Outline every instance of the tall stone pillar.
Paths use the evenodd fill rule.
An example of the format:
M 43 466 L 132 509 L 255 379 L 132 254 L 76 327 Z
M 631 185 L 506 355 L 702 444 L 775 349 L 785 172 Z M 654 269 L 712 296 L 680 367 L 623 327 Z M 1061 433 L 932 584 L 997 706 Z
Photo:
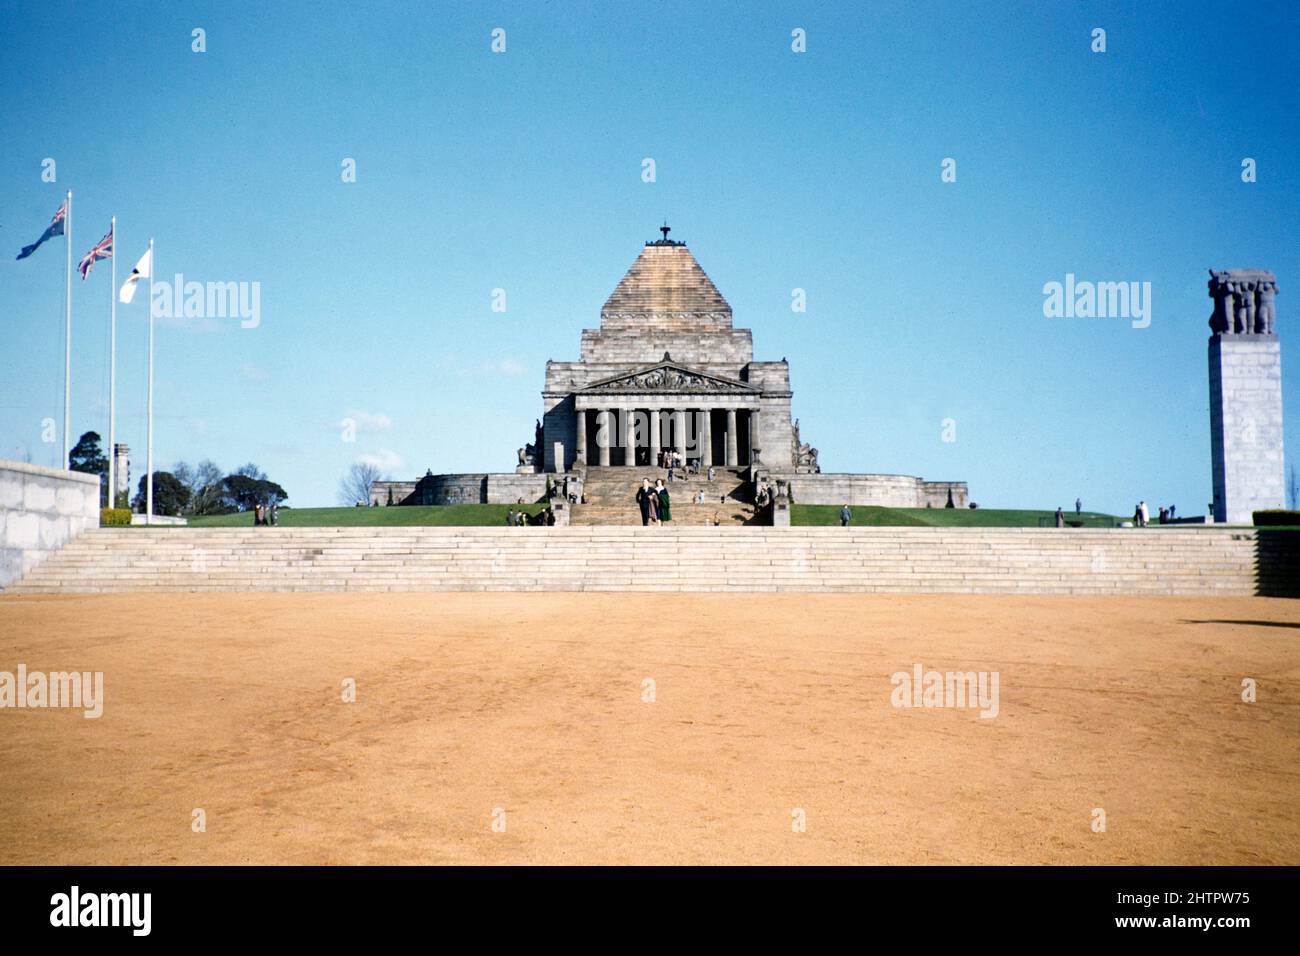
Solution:
M 587 461 L 586 409 L 578 409 L 575 414 L 576 442 L 575 446 L 576 452 L 576 458 L 578 462 L 585 465 Z
M 701 453 L 701 468 L 706 469 L 713 466 L 711 424 L 711 409 L 706 408 L 701 412 L 702 418 L 700 431 Z
M 728 407 L 727 412 L 726 453 L 726 464 L 729 468 L 738 466 L 737 415 L 736 409 Z
M 686 449 L 686 411 L 681 408 L 674 410 L 674 447 L 677 452 L 682 455 L 684 460 Z
M 756 408 L 750 411 L 749 420 L 750 456 L 750 464 L 760 464 L 761 447 L 760 410 Z
M 623 465 L 630 467 L 635 466 L 635 453 L 637 437 L 635 433 L 634 418 L 634 409 L 624 408 L 619 411 L 622 430 Z
M 611 412 L 607 409 L 603 409 L 597 412 L 598 433 L 597 438 L 599 449 L 599 463 L 601 467 L 608 467 L 610 463 L 610 446 L 614 440 L 611 425 Z
M 661 443 L 660 409 L 653 408 L 649 410 L 649 421 L 650 463 L 651 467 L 658 467 L 662 448 Z
M 1214 521 L 1252 524 L 1252 511 L 1285 507 L 1280 346 L 1274 325 L 1274 298 L 1277 292 L 1275 275 L 1262 270 L 1211 271 L 1209 293 L 1216 303 L 1210 322 L 1213 333 L 1208 344 Z

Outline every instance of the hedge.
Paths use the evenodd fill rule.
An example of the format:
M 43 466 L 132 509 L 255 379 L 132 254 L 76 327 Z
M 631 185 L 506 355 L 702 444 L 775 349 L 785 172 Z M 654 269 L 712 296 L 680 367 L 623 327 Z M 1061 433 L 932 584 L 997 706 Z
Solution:
M 101 508 L 100 519 L 101 526 L 127 526 L 131 525 L 132 513 L 130 509 L 122 508 Z
M 1288 525 L 1293 526 L 1300 525 L 1300 510 L 1272 509 L 1253 511 L 1253 522 L 1255 526 L 1275 526 Z

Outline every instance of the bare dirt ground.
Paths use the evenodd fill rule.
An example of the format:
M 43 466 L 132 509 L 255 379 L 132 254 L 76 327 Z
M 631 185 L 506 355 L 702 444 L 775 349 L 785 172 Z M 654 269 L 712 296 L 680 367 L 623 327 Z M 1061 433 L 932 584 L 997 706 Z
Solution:
M 68 710 L 0 709 L 0 864 L 704 863 L 1300 864 L 1300 603 L 1271 599 L 995 597 L 824 595 L 426 594 L 211 594 L 0 597 L 0 671 L 103 670 L 107 700 L 99 720 Z M 924 668 L 999 672 L 1000 713 L 982 720 L 975 709 L 894 708 L 890 674 Z M 1245 677 L 1258 680 L 1258 702 L 1240 700 Z M 356 702 L 341 700 L 344 679 L 356 679 Z M 1093 832 L 1094 807 L 1105 811 L 1106 832 Z M 191 828 L 195 808 L 205 811 L 206 833 Z

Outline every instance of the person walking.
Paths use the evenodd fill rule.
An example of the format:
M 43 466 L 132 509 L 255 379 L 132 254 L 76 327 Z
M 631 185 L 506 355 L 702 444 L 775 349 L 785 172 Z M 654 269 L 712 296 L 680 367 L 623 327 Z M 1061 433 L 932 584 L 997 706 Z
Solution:
M 1149 519 L 1149 510 L 1146 503 L 1143 499 L 1139 504 L 1140 526 L 1145 527 L 1148 525 Z
M 669 492 L 660 479 L 657 483 L 656 491 L 659 502 L 659 518 L 662 523 L 667 523 L 671 520 L 670 499 Z
M 842 508 L 840 513 L 841 527 L 849 527 L 851 520 L 851 512 L 849 507 L 846 502 Z
M 1062 509 L 1059 505 L 1055 514 L 1055 526 L 1058 528 L 1064 528 L 1064 518 Z
M 256 503 L 254 511 L 255 522 L 255 526 L 260 526 L 264 524 L 264 506 L 260 501 Z
M 515 512 L 512 506 L 508 511 L 506 518 L 506 525 L 512 528 L 515 524 Z
M 650 522 L 653 491 L 648 478 L 643 478 L 642 486 L 636 491 L 635 498 L 640 511 L 643 526 L 648 526 Z
M 271 526 L 278 526 L 278 502 L 273 502 L 271 505 L 268 519 Z
M 1081 515 L 1081 511 L 1082 505 L 1081 498 L 1077 497 L 1075 503 L 1076 515 Z

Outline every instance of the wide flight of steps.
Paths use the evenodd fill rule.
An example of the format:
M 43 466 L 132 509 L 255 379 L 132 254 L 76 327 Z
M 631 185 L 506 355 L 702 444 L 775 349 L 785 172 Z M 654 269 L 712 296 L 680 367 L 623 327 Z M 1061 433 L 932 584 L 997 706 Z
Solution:
M 712 527 L 715 513 L 722 526 L 737 526 L 761 523 L 750 498 L 749 483 L 741 468 L 715 468 L 713 482 L 704 475 L 695 475 L 668 483 L 666 469 L 646 467 L 630 468 L 588 466 L 583 488 L 586 503 L 573 506 L 570 521 L 575 526 L 640 526 L 641 520 L 635 494 L 643 478 L 664 479 L 670 495 L 671 526 Z M 703 504 L 692 503 L 696 495 L 702 489 L 706 497 Z
M 833 591 L 1234 595 L 1300 593 L 1300 535 L 1263 537 L 1253 529 L 1042 529 L 637 527 L 480 528 L 408 527 L 193 529 L 189 528 L 109 528 L 89 531 L 35 568 L 9 591 L 15 594 L 116 591 L 525 591 Z

